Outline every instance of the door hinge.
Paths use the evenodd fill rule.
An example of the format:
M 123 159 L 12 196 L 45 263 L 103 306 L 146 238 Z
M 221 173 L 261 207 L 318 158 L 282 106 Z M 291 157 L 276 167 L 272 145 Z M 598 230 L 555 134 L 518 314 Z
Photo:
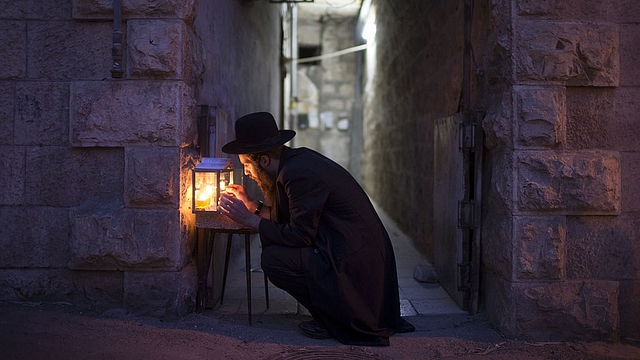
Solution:
M 466 201 L 462 200 L 458 202 L 458 228 L 469 228 L 473 229 L 477 227 L 476 210 L 476 203 L 474 200 L 470 200 Z
M 477 137 L 477 131 L 478 131 L 477 127 L 481 125 L 485 116 L 485 111 L 477 110 L 473 112 L 468 114 L 459 125 L 459 151 L 468 151 L 475 152 L 478 140 Z M 482 129 L 480 127 L 480 132 Z
M 463 122 L 459 124 L 459 151 L 475 151 L 475 138 L 476 124 L 466 124 Z

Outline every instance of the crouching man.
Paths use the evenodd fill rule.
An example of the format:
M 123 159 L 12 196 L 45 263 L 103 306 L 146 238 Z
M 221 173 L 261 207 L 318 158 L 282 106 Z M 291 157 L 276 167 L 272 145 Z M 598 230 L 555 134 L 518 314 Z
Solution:
M 318 339 L 334 337 L 343 344 L 387 347 L 393 333 L 414 331 L 414 327 L 400 316 L 399 296 L 395 258 L 390 238 L 364 190 L 348 172 L 335 162 L 312 150 L 305 148 L 293 148 L 283 145 L 295 136 L 295 130 L 279 130 L 271 113 L 260 112 L 241 117 L 235 122 L 236 139 L 223 147 L 222 151 L 229 154 L 237 154 L 247 176 L 256 181 L 266 200 L 265 204 L 249 197 L 241 185 L 230 185 L 221 197 L 219 210 L 235 221 L 259 232 L 262 248 L 262 268 L 274 285 L 288 292 L 307 309 L 314 319 L 299 324 L 300 333 Z

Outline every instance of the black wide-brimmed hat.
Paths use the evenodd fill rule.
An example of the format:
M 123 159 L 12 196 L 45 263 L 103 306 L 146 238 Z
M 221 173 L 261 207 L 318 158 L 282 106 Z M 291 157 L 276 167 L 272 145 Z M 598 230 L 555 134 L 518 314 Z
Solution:
M 235 127 L 236 140 L 229 142 L 222 147 L 222 151 L 228 154 L 244 154 L 255 153 L 265 151 L 288 142 L 295 136 L 296 132 L 292 130 L 278 130 L 274 117 L 269 112 L 257 112 L 243 116 L 236 120 Z

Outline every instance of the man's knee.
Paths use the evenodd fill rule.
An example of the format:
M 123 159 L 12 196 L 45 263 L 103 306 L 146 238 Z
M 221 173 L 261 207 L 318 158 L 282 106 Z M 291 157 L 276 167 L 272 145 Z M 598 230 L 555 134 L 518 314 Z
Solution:
M 274 246 L 269 246 L 262 249 L 261 258 L 261 266 L 263 270 L 268 276 L 272 276 L 272 270 L 276 267 L 275 265 L 277 262 L 277 258 L 274 250 Z
M 261 260 L 262 268 L 269 278 L 274 278 L 294 276 L 299 276 L 303 274 L 302 267 L 300 263 L 300 249 L 281 246 L 273 245 L 262 249 Z

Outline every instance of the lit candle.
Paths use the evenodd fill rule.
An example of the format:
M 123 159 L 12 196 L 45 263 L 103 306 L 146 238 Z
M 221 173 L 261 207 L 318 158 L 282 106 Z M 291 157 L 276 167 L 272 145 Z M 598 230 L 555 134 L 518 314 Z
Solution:
M 196 209 L 202 210 L 209 206 L 211 197 L 210 195 L 203 191 L 197 191 L 198 194 L 196 198 Z

